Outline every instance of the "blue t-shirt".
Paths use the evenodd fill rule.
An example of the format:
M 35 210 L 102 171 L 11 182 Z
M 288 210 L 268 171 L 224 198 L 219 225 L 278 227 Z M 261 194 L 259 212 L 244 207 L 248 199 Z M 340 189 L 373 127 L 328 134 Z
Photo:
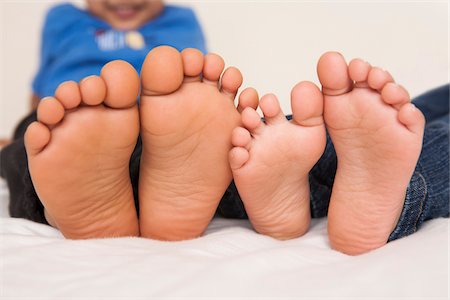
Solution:
M 121 59 L 130 63 L 139 72 L 146 55 L 152 48 L 162 45 L 169 45 L 181 51 L 185 48 L 196 48 L 205 53 L 206 49 L 203 33 L 192 9 L 167 5 L 159 16 L 134 31 L 119 31 L 112 28 L 109 24 L 85 11 L 70 4 L 63 4 L 54 7 L 48 12 L 43 30 L 42 45 L 39 70 L 33 82 L 33 92 L 41 98 L 53 95 L 58 85 L 63 82 L 69 80 L 79 81 L 83 78 L 90 75 L 99 75 L 104 64 L 116 59 Z

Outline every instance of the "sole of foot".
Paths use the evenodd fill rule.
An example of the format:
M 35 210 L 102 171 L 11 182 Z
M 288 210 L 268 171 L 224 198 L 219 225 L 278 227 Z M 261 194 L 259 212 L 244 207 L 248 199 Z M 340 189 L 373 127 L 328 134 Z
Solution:
M 56 89 L 55 96 L 42 99 L 37 109 L 38 121 L 33 123 L 26 129 L 25 140 L 30 174 L 36 191 L 45 208 L 46 217 L 49 223 L 59 229 L 66 238 L 79 239 L 127 236 L 139 236 L 138 222 L 129 174 L 129 160 L 136 143 L 139 132 L 139 115 L 137 105 L 137 98 L 139 91 L 139 78 L 132 66 L 123 61 L 114 61 L 104 66 L 100 76 L 90 76 L 78 83 L 71 81 L 63 83 Z
M 403 207 L 407 187 L 412 176 L 421 151 L 424 126 L 424 116 L 410 101 L 407 91 L 395 82 L 388 72 L 359 59 L 352 60 L 348 65 L 341 54 L 329 51 L 320 58 L 317 69 L 324 96 L 324 119 L 337 154 L 338 166 L 331 197 L 328 215 L 328 230 L 331 247 L 349 255 L 361 254 L 380 247 L 387 243 L 390 234 L 396 226 Z
M 162 240 L 184 240 L 200 237 L 213 217 L 220 200 L 231 181 L 232 176 L 228 160 L 228 152 L 231 147 L 231 131 L 240 124 L 240 110 L 247 106 L 257 107 L 257 93 L 249 88 L 241 94 L 237 109 L 233 102 L 243 79 L 238 69 L 231 67 L 224 71 L 224 61 L 220 56 L 213 54 L 203 55 L 200 51 L 193 49 L 186 49 L 180 53 L 175 49 L 164 45 L 154 49 L 148 54 L 142 68 L 141 77 L 142 87 L 140 109 L 143 150 L 141 160 L 139 191 L 140 215 L 140 228 L 142 236 Z
M 320 91 L 312 82 L 301 82 L 293 88 L 291 95 L 291 105 L 293 113 L 293 118 L 290 122 L 285 117 L 275 96 L 271 94 L 264 96 L 259 103 L 265 118 L 264 124 L 258 114 L 253 108 L 246 108 L 242 114 L 243 127 L 238 127 L 233 131 L 232 140 L 234 147 L 230 152 L 229 157 L 235 183 L 244 204 L 251 223 L 257 232 L 279 239 L 291 239 L 301 236 L 307 231 L 310 221 L 310 197 L 308 173 L 323 153 L 326 141 L 323 117 L 323 97 Z

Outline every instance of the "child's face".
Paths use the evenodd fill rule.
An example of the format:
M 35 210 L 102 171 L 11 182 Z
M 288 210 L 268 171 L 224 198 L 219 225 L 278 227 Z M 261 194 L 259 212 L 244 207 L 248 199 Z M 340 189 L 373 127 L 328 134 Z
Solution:
M 160 13 L 163 7 L 163 0 L 87 0 L 88 11 L 107 22 L 113 27 L 120 30 L 128 30 L 137 29 L 145 23 L 152 19 Z

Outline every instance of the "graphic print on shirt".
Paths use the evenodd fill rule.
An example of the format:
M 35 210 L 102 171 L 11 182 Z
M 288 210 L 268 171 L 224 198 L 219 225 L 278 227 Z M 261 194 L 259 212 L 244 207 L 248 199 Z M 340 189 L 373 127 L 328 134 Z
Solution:
M 105 51 L 112 51 L 128 47 L 135 50 L 139 50 L 144 48 L 146 43 L 142 34 L 137 31 L 131 31 L 125 32 L 113 30 L 98 29 L 95 33 L 95 39 L 98 46 L 100 50 Z

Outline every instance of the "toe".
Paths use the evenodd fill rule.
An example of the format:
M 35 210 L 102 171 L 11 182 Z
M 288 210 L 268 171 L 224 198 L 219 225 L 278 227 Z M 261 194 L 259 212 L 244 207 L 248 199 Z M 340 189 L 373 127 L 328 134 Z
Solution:
M 322 85 L 322 92 L 326 95 L 332 96 L 339 95 L 349 92 L 353 88 L 353 83 L 349 76 L 348 71 L 348 67 L 344 58 L 340 53 L 334 52 L 328 52 L 323 54 L 319 60 L 317 68 L 318 77 Z
M 318 87 L 313 83 L 304 81 L 299 83 L 292 89 L 291 96 L 291 106 L 293 114 L 293 120 L 297 123 L 303 126 L 316 126 L 320 125 L 324 123 L 323 118 L 323 96 Z
M 229 160 L 230 166 L 232 170 L 236 170 L 242 167 L 249 159 L 249 152 L 245 149 L 241 147 L 235 147 L 230 150 L 229 155 Z
M 63 105 L 65 109 L 72 109 L 80 105 L 81 101 L 81 95 L 80 91 L 79 86 L 76 82 L 72 81 L 68 81 L 61 83 L 58 87 L 55 92 L 55 98 L 57 98 Z
M 224 61 L 220 56 L 211 53 L 206 55 L 204 59 L 203 76 L 203 80 L 204 82 L 218 87 L 218 82 L 225 65 Z
M 259 98 L 257 91 L 253 88 L 245 88 L 241 93 L 239 97 L 239 101 L 238 106 L 237 108 L 240 113 L 247 107 L 254 108 L 252 109 L 256 110 L 258 106 Z
M 83 103 L 89 105 L 98 105 L 102 103 L 105 99 L 106 95 L 106 87 L 105 83 L 101 77 L 97 76 L 90 76 L 83 79 L 79 84 L 82 100 Z
M 221 82 L 221 86 L 220 88 L 221 92 L 232 100 L 234 100 L 236 96 L 238 90 L 242 84 L 243 82 L 243 78 L 241 73 L 238 68 L 233 67 L 229 67 L 231 68 L 226 69 L 222 77 Z
M 411 103 L 408 103 L 403 105 L 400 109 L 398 113 L 398 117 L 399 121 L 403 124 L 412 132 L 421 136 L 423 135 L 424 128 L 425 122 L 425 118 L 421 111 L 415 107 L 415 105 Z
M 183 62 L 181 54 L 174 48 L 167 46 L 160 46 L 151 50 L 148 54 L 142 66 L 141 74 L 142 88 L 142 96 L 163 95 L 170 94 L 178 89 L 181 85 L 184 79 Z
M 287 122 L 287 120 L 282 111 L 279 102 L 277 98 L 274 94 L 267 94 L 261 98 L 259 105 L 264 115 L 265 120 L 266 124 L 271 125 L 280 124 L 286 122 Z
M 32 122 L 28 127 L 25 133 L 24 137 L 24 141 L 26 149 L 28 156 L 33 156 L 41 152 L 44 148 L 50 141 L 50 131 L 44 124 L 37 122 Z
M 135 69 L 127 62 L 120 60 L 116 60 L 107 64 L 102 68 L 100 76 L 106 85 L 106 94 L 104 102 L 107 106 L 114 108 L 128 108 L 134 106 L 137 102 L 140 86 L 139 77 Z M 148 78 L 142 82 L 147 82 Z M 97 83 L 101 85 L 98 80 Z M 158 79 L 162 81 L 162 78 Z
M 204 59 L 203 54 L 200 50 L 192 48 L 185 48 L 181 53 L 182 58 L 183 62 L 184 74 L 185 76 L 184 81 L 201 81 L 200 75 L 202 71 L 203 67 Z
M 245 108 L 241 114 L 242 122 L 243 126 L 253 135 L 255 135 L 259 134 L 264 127 L 265 125 L 261 120 L 260 116 L 259 115 L 253 108 L 249 107 Z
M 381 90 L 386 84 L 390 82 L 394 82 L 393 78 L 390 74 L 390 73 L 382 69 L 377 67 L 373 67 L 370 71 L 368 77 L 368 83 L 369 87 L 375 90 Z
M 405 104 L 409 102 L 410 102 L 410 98 L 409 94 L 404 87 L 401 86 L 397 84 L 390 82 L 385 85 L 381 91 L 381 95 L 384 102 L 388 104 L 392 105 L 398 109 L 399 109 Z
M 367 62 L 360 59 L 353 59 L 349 64 L 349 65 L 348 69 L 350 78 L 355 82 L 355 87 L 358 87 L 363 88 L 368 87 L 368 82 L 367 84 L 368 76 L 368 75 L 371 69 L 371 65 Z
M 231 141 L 233 146 L 237 147 L 241 147 L 247 149 L 248 151 L 251 141 L 251 137 L 250 132 L 246 129 L 242 127 L 236 127 L 232 132 Z
M 38 121 L 43 123 L 47 125 L 54 125 L 58 123 L 63 119 L 65 111 L 63 104 L 56 99 L 52 97 L 46 97 L 41 100 L 37 109 L 37 117 Z

